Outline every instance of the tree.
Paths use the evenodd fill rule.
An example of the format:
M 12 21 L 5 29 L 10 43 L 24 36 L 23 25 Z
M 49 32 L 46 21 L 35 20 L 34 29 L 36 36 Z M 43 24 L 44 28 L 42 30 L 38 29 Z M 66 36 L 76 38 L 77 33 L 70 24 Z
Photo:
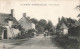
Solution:
M 51 21 L 49 20 L 47 25 L 46 26 L 45 30 L 51 31 L 53 27 L 53 25 Z
M 0 25 L 0 35 L 1 35 L 4 28 L 4 27 Z
M 80 5 L 79 5 L 75 7 L 77 8 L 76 9 L 80 10 Z
M 34 18 L 30 19 L 34 24 L 38 23 L 38 20 Z
M 48 22 L 44 19 L 42 19 L 37 23 L 44 28 L 46 27 L 47 23 Z
M 70 19 L 72 18 L 67 18 L 67 24 L 69 25 L 67 25 L 69 28 L 77 26 L 75 24 L 75 22 L 77 20 Z
M 43 33 L 44 31 L 44 29 L 41 25 L 37 24 L 36 27 L 36 31 L 37 29 L 38 33 Z
M 20 30 L 18 31 L 21 31 L 21 35 L 23 35 L 25 33 L 25 29 L 21 27 L 23 26 L 19 25 L 16 27 Z
M 80 35 L 79 33 L 78 42 L 79 40 L 79 45 L 78 49 L 80 49 Z M 76 6 L 76 10 L 77 8 L 80 12 L 80 5 Z M 80 13 L 79 15 L 76 17 L 80 17 Z M 80 31 L 77 32 L 80 33 Z M 80 18 L 79 21 L 80 23 Z M 80 27 L 79 26 L 79 28 L 80 28 Z
M 47 24 L 47 21 L 45 19 L 41 19 L 36 25 L 36 30 L 38 30 L 38 32 L 43 32 Z

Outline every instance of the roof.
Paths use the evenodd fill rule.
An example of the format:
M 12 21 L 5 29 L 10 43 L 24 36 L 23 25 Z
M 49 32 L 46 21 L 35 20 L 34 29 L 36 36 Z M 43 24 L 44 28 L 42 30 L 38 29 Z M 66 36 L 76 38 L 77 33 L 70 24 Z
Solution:
M 13 17 L 13 25 L 19 25 L 19 24 L 15 17 Z
M 24 19 L 25 23 L 27 21 L 31 23 L 33 22 L 30 20 L 31 19 L 25 16 L 24 16 L 19 20 L 20 24 L 22 20 L 23 21 Z
M 23 16 L 19 21 L 19 23 L 22 27 L 23 28 L 26 30 L 28 30 L 32 28 L 32 23 L 29 17 Z
M 0 24 L 2 25 L 6 25 L 7 27 L 8 23 L 6 20 L 6 18 L 11 18 L 13 22 L 14 25 L 17 25 L 18 23 L 16 19 L 14 18 L 16 17 L 12 17 L 11 14 L 0 13 Z
M 67 18 L 64 17 L 63 16 L 57 25 L 56 29 L 60 29 L 61 27 L 62 25 L 63 27 L 62 28 L 68 28 L 67 23 Z
M 57 25 L 57 29 L 59 29 L 62 26 L 62 23 L 63 25 L 65 24 L 66 27 L 69 28 L 70 26 L 69 26 L 68 21 L 70 21 L 69 23 L 71 23 L 71 25 L 72 27 L 77 27 L 77 26 L 80 26 L 80 22 L 74 19 L 71 19 L 71 18 L 64 18 L 63 16 L 60 22 L 58 23 L 58 25 Z M 71 23 L 72 20 L 72 23 Z M 63 23 L 65 23 L 63 24 Z M 79 15 L 80 16 L 80 15 Z
M 61 29 L 68 29 L 68 28 L 63 22 L 60 28 Z
M 9 18 L 10 14 L 8 14 L 0 13 L 0 24 L 4 25 L 8 25 L 6 21 L 4 20 L 7 18 Z
M 79 13 L 77 17 L 80 17 L 80 15 Z
M 80 26 L 80 22 L 76 20 L 73 21 L 75 21 L 74 25 L 75 27 Z

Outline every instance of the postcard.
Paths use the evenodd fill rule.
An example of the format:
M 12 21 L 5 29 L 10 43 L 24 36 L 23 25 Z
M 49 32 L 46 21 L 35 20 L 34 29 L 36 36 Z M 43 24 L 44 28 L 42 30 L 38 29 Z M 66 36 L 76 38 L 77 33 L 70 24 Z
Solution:
M 0 49 L 80 49 L 80 0 L 0 0 Z

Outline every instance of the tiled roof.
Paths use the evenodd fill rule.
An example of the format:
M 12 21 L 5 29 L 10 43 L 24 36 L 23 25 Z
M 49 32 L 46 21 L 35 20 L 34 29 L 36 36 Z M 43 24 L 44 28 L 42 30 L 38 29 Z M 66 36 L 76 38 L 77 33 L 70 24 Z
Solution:
M 33 22 L 28 18 L 29 17 L 24 16 L 18 21 L 21 23 L 23 22 L 20 22 L 24 20 L 26 22 L 27 21 L 31 23 Z
M 76 26 L 74 27 L 79 26 L 80 26 L 80 22 L 76 20 L 73 21 L 75 21 L 74 25 Z
M 79 13 L 77 17 L 80 17 L 80 15 Z
M 70 28 L 70 26 L 69 26 L 70 24 L 69 23 L 71 23 L 71 27 L 77 27 L 77 26 L 80 26 L 80 21 L 77 21 L 78 20 L 72 19 L 70 18 L 71 20 L 69 20 L 69 18 L 65 18 L 63 17 L 60 22 L 58 23 L 58 25 L 57 25 L 57 29 L 62 29 L 62 28 Z M 70 22 L 67 21 L 70 21 Z M 72 23 L 71 23 L 72 20 Z M 64 18 L 64 19 L 63 18 Z
M 13 25 L 19 25 L 19 24 L 15 17 L 13 17 Z
M 61 29 L 68 29 L 68 28 L 63 22 L 60 28 Z
M 8 14 L 0 13 L 0 24 L 4 25 L 8 25 L 8 23 L 4 20 L 7 18 L 9 18 L 10 14 Z
M 16 19 L 14 18 L 16 17 L 12 17 L 11 14 L 0 13 L 0 24 L 8 26 L 6 25 L 8 25 L 8 21 L 7 23 L 6 18 L 12 18 L 14 26 L 15 25 L 19 24 L 18 23 Z

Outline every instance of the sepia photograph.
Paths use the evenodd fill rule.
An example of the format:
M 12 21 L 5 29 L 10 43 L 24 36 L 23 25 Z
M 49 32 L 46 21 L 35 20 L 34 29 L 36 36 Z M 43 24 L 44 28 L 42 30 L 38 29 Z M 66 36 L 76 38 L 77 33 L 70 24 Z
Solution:
M 80 49 L 80 0 L 0 0 L 0 49 Z

